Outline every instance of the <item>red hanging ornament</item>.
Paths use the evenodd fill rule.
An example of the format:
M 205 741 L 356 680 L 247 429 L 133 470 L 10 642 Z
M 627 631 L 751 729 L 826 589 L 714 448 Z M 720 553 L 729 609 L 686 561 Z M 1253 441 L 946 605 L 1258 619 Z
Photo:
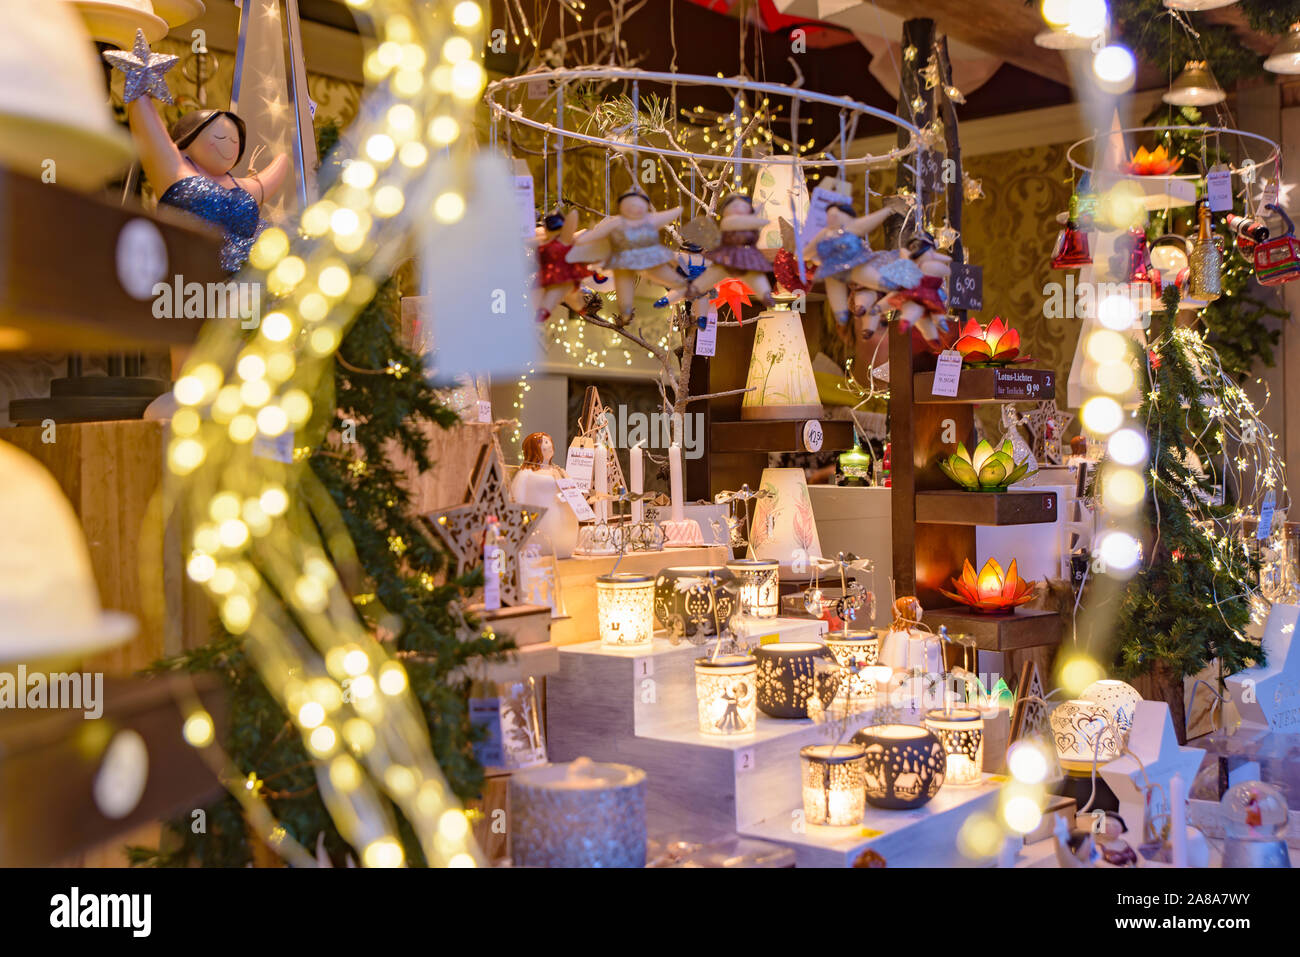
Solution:
M 800 277 L 797 258 L 790 252 L 783 248 L 777 251 L 773 265 L 773 271 L 779 285 L 790 292 L 808 291 L 812 284 L 816 271 L 816 265 L 809 263 L 804 264 L 806 279 Z
M 1276 213 L 1286 222 L 1287 230 L 1285 234 L 1258 244 L 1254 252 L 1254 266 L 1257 280 L 1264 285 L 1278 285 L 1300 278 L 1300 242 L 1294 235 L 1294 226 L 1287 214 L 1278 206 L 1267 203 L 1266 208 Z
M 1051 265 L 1053 269 L 1072 269 L 1090 265 L 1092 261 L 1087 234 L 1078 227 L 1078 195 L 1072 195 L 1070 202 L 1070 208 L 1066 225 L 1059 234 L 1052 254 Z
M 1129 238 L 1132 244 L 1128 278 L 1130 296 L 1138 303 L 1151 303 L 1160 298 L 1162 290 L 1162 282 L 1161 273 L 1151 263 L 1145 230 L 1135 227 L 1129 231 Z

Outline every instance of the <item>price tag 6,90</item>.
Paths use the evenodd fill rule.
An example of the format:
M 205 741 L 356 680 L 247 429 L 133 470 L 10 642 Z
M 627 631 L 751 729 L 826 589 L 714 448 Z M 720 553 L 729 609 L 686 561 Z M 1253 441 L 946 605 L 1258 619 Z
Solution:
M 932 395 L 953 398 L 957 397 L 962 365 L 962 355 L 955 350 L 950 349 L 944 351 L 939 355 L 933 380 L 932 389 Z

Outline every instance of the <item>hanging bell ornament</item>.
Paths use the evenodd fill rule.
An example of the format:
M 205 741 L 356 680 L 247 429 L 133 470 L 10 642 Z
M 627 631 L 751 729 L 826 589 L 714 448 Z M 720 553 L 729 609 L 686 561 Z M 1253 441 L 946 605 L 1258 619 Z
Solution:
M 1051 267 L 1060 270 L 1078 268 L 1092 264 L 1087 234 L 1078 227 L 1078 199 L 1077 194 L 1070 199 L 1070 209 L 1065 227 L 1059 234 L 1052 256 Z
M 1144 230 L 1135 227 L 1129 231 L 1129 238 L 1132 243 L 1128 274 L 1130 297 L 1140 305 L 1140 311 L 1148 311 L 1162 293 L 1162 282 L 1161 273 L 1151 263 L 1146 235 Z
M 1222 290 L 1221 281 L 1222 253 L 1214 240 L 1210 227 L 1211 213 L 1207 201 L 1203 199 L 1198 202 L 1198 235 L 1189 258 L 1189 297 L 1206 302 L 1218 299 Z

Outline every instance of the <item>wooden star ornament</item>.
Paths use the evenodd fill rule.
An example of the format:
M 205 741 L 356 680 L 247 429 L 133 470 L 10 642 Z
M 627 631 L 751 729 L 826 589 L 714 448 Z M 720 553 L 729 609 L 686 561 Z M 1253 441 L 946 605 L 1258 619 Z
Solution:
M 480 452 L 473 474 L 468 501 L 464 504 L 430 513 L 425 519 L 455 556 L 458 574 L 481 566 L 483 559 L 483 538 L 489 515 L 496 515 L 505 559 L 500 588 L 503 605 L 523 604 L 527 596 L 520 579 L 519 554 L 524 541 L 547 509 L 517 505 L 510 499 L 505 471 L 496 442 L 489 442 Z
M 142 30 L 137 30 L 133 50 L 129 53 L 121 50 L 105 51 L 102 56 L 115 68 L 124 74 L 124 102 L 129 103 L 146 95 L 170 104 L 173 100 L 163 75 L 178 62 L 178 56 L 152 53 Z

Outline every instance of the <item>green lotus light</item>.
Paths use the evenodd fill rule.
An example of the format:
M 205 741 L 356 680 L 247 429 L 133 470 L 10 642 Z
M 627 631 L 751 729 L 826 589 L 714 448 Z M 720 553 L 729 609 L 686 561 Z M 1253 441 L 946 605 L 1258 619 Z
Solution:
M 1014 483 L 1034 473 L 1029 471 L 1029 460 L 1017 464 L 1013 458 L 1013 447 L 1010 440 L 1004 441 L 1000 448 L 995 449 L 987 440 L 980 440 L 973 455 L 959 442 L 957 452 L 940 461 L 939 466 L 946 476 L 966 490 L 988 492 L 1004 492 Z

